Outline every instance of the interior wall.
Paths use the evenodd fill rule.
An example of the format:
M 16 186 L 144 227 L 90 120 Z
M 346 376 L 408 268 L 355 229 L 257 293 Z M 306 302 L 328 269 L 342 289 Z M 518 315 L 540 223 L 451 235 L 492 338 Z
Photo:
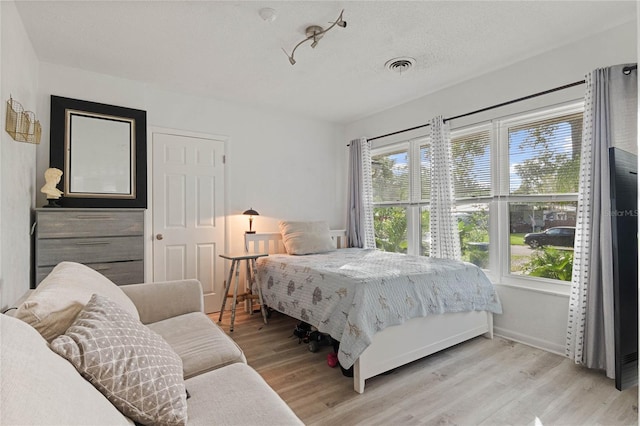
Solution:
M 437 92 L 354 122 L 346 126 L 345 133 L 348 140 L 357 137 L 373 137 L 424 124 L 437 115 L 451 117 L 581 80 L 593 69 L 622 63 L 637 62 L 637 21 L 633 21 L 597 35 L 508 66 Z M 516 287 L 496 286 L 503 304 L 504 314 L 495 316 L 495 329 L 498 334 L 555 352 L 564 353 L 567 320 L 569 285 L 565 294 L 559 295 Z M 584 85 L 450 122 L 452 129 L 500 117 L 584 98 Z M 379 145 L 405 140 L 426 134 L 425 128 L 375 141 Z
M 277 223 L 279 219 L 326 220 L 333 228 L 343 228 L 346 216 L 345 209 L 344 168 L 340 163 L 347 154 L 342 126 L 299 116 L 261 110 L 163 90 L 148 84 L 41 62 L 38 104 L 42 111 L 43 143 L 38 151 L 37 168 L 37 184 L 44 184 L 43 172 L 49 165 L 49 136 L 50 96 L 55 95 L 146 110 L 148 128 L 165 128 L 228 137 L 226 149 L 227 249 L 234 252 L 244 250 L 243 232 L 248 228 L 248 219 L 240 214 L 251 206 L 261 214 L 254 221 L 254 229 L 265 232 L 278 231 Z M 146 240 L 147 253 L 151 253 L 149 229 Z M 37 198 L 38 207 L 46 203 L 44 195 Z M 151 279 L 150 262 L 147 262 L 147 280 Z M 149 223 L 151 217 L 149 204 L 147 218 Z
M 2 71 L 0 75 L 0 92 L 2 100 L 1 114 L 3 126 L 0 139 L 0 309 L 4 309 L 20 297 L 29 289 L 31 270 L 31 210 L 34 205 L 36 188 L 35 184 L 36 152 L 41 146 L 27 143 L 17 142 L 5 131 L 6 102 L 11 97 L 22 104 L 25 110 L 34 111 L 39 118 L 41 110 L 37 109 L 38 79 L 39 64 L 14 3 L 2 1 L 0 5 L 0 58 Z

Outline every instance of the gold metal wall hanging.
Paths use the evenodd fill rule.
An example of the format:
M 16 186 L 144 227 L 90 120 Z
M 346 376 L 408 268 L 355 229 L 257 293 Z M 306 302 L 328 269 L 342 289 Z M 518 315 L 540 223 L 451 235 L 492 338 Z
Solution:
M 40 144 L 41 135 L 42 131 L 41 126 L 34 113 L 30 111 L 25 111 L 20 103 L 10 98 L 7 103 L 5 128 L 6 132 L 10 134 L 15 141 L 31 143 L 36 144 Z

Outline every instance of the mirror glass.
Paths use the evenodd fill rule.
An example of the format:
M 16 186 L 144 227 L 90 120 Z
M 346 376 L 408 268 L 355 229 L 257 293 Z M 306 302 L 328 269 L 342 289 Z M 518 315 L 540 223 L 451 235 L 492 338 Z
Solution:
M 133 120 L 107 116 L 95 115 L 67 109 L 68 125 L 67 152 L 69 156 L 64 174 L 68 180 L 66 196 L 83 196 L 90 194 L 97 196 L 104 196 L 108 195 L 135 198 L 135 184 L 133 172 L 135 168 L 135 136 L 133 132 L 134 125 Z
M 62 207 L 102 208 L 106 207 L 121 208 L 146 208 L 147 199 L 146 192 L 147 183 L 146 166 L 146 111 L 51 95 L 51 106 L 50 167 L 57 168 L 63 171 L 63 195 L 59 201 Z

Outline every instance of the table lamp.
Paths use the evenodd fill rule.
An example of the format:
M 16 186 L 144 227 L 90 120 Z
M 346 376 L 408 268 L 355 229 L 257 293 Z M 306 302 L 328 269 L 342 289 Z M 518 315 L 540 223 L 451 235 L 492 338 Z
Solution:
M 249 217 L 249 231 L 246 231 L 246 233 L 251 234 L 256 233 L 252 229 L 253 216 L 255 216 L 259 215 L 259 213 L 251 208 L 243 212 L 243 215 L 248 215 Z

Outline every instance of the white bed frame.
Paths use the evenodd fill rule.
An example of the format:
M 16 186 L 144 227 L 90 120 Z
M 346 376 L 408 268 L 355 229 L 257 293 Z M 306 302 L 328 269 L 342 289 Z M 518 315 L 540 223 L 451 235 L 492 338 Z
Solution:
M 475 312 L 449 313 L 412 319 L 400 325 L 389 327 L 375 334 L 371 343 L 355 362 L 353 370 L 354 374 L 354 390 L 359 393 L 364 393 L 365 380 L 392 369 L 424 357 L 475 337 L 481 335 L 493 339 L 493 316 L 491 312 Z M 256 234 L 245 234 L 245 244 L 248 251 L 254 253 L 286 253 L 280 233 L 258 233 Z M 346 231 L 330 231 L 337 249 L 346 248 Z

